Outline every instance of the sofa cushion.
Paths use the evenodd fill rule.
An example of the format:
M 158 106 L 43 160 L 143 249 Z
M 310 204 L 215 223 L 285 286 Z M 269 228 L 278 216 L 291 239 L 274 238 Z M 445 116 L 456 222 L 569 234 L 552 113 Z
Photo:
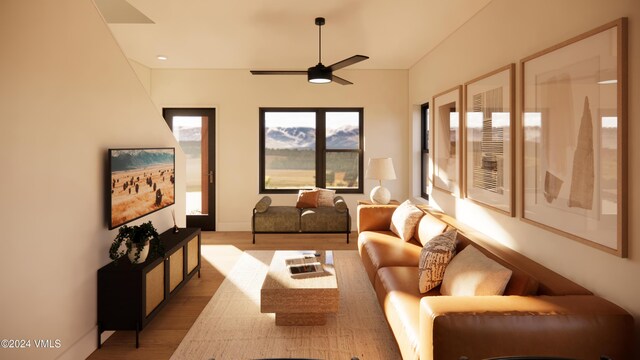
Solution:
M 270 206 L 266 212 L 261 213 L 257 212 L 254 217 L 254 231 L 259 232 L 299 232 L 300 218 L 299 211 L 297 208 L 290 206 Z
M 408 241 L 413 237 L 416 226 L 424 214 L 424 212 L 418 208 L 408 200 L 407 200 L 397 207 L 393 213 L 390 226 L 391 231 L 400 237 L 403 241 Z
M 421 251 L 418 270 L 419 280 L 419 292 L 425 293 L 441 284 L 447 266 L 456 253 L 456 245 L 457 229 L 452 229 L 442 234 L 436 235 L 432 240 L 428 241 Z
M 423 217 L 419 221 L 415 231 L 414 237 L 424 246 L 428 241 L 435 237 L 435 236 L 444 232 L 448 225 L 434 216 L 426 212 Z
M 313 188 L 319 192 L 318 201 L 318 206 L 321 207 L 332 207 L 334 206 L 334 202 L 335 190 L 326 189 L 322 188 Z
M 357 228 L 358 232 L 373 231 L 390 230 L 390 224 L 393 213 L 397 207 L 397 205 L 359 205 L 357 207 Z
M 467 246 L 463 251 L 454 258 L 446 269 L 440 292 L 444 295 L 463 296 L 492 295 L 502 295 L 512 274 L 511 270 L 506 268 L 484 255 L 473 246 Z
M 325 207 L 317 207 L 319 208 L 307 209 L 302 210 L 300 220 L 301 232 L 347 232 L 350 220 L 346 213 L 336 211 L 332 206 L 331 208 Z
M 300 190 L 298 194 L 297 202 L 296 207 L 301 209 L 306 208 L 318 208 L 318 202 L 319 190 Z
M 377 297 L 401 351 L 403 359 L 418 359 L 420 335 L 419 323 L 420 319 L 420 299 L 424 296 L 439 296 L 438 287 L 425 294 L 420 294 L 416 286 L 418 275 L 416 267 L 392 267 L 379 268 L 374 286 Z
M 367 231 L 359 233 L 358 242 L 358 248 L 365 268 L 373 285 L 377 270 L 386 266 L 413 266 L 417 277 L 417 268 L 419 261 L 420 252 L 422 247 L 414 242 L 404 242 L 390 231 Z

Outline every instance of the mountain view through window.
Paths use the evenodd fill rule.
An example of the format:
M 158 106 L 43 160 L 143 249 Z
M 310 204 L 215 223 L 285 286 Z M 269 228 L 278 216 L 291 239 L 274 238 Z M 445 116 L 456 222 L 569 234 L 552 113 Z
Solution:
M 269 190 L 311 188 L 315 186 L 342 189 L 356 189 L 360 188 L 361 134 L 361 111 L 305 111 L 297 109 L 293 111 L 280 110 L 264 111 L 262 128 L 264 143 L 262 164 L 264 173 L 264 190 Z M 324 175 L 319 178 L 318 174 Z
M 294 113 L 280 112 L 267 112 L 265 116 L 265 187 L 270 189 L 291 188 L 302 188 L 313 187 L 316 182 L 315 178 L 316 138 L 316 114 L 309 112 L 298 112 Z

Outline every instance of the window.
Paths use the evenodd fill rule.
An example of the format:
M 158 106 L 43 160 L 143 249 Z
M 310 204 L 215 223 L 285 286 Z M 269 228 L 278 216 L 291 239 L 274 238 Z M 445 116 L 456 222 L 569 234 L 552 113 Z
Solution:
M 362 175 L 363 169 L 363 108 L 260 108 L 260 193 L 294 193 L 299 189 L 317 187 L 336 189 L 338 193 L 363 193 Z
M 426 103 L 421 106 L 421 197 L 428 200 L 428 196 L 427 189 L 428 185 L 429 167 L 429 103 Z

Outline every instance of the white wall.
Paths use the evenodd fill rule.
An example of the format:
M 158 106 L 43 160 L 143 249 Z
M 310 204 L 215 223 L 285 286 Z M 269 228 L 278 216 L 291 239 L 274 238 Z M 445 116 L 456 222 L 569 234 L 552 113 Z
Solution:
M 1 359 L 78 359 L 85 358 L 96 348 L 97 292 L 97 270 L 109 262 L 108 250 L 117 230 L 108 231 L 105 219 L 105 180 L 107 149 L 111 147 L 177 147 L 171 133 L 109 31 L 91 0 L 2 0 L 0 5 L 0 119 L 2 126 L 0 133 L 0 230 L 0 339 L 60 339 L 62 347 L 57 349 L 36 349 L 33 341 L 30 349 L 13 350 L 0 348 Z M 160 232 L 172 227 L 171 212 L 173 208 L 184 227 L 184 154 L 177 148 L 177 204 L 143 219 L 151 220 Z
M 131 66 L 135 72 L 146 91 L 150 94 L 151 90 L 151 69 L 144 65 L 132 59 L 128 59 Z
M 432 203 L 462 221 L 491 236 L 500 242 L 526 255 L 630 311 L 636 318 L 636 344 L 640 353 L 640 225 L 636 220 L 640 211 L 640 192 L 636 186 L 640 173 L 640 131 L 637 121 L 640 110 L 640 104 L 637 100 L 640 81 L 640 49 L 638 40 L 640 36 L 640 5 L 637 0 L 565 0 L 523 1 L 493 0 L 490 4 L 410 69 L 409 77 L 411 106 L 416 106 L 431 99 L 434 94 L 470 80 L 509 63 L 518 63 L 522 58 L 621 17 L 629 17 L 629 147 L 628 151 L 629 189 L 627 194 L 629 205 L 629 258 L 623 259 L 530 225 L 524 223 L 517 218 L 510 218 L 466 201 L 462 201 L 437 190 L 431 192 Z M 420 196 L 414 181 L 419 181 L 419 134 L 418 118 L 414 115 L 411 121 L 413 143 L 411 147 L 413 169 L 411 175 L 413 196 Z M 517 70 L 516 99 L 520 98 L 520 74 Z M 516 169 L 522 167 L 517 146 Z M 516 115 L 521 110 L 518 99 Z M 518 195 L 517 200 L 518 208 L 522 200 Z
M 252 208 L 260 198 L 258 173 L 259 167 L 259 107 L 364 107 L 365 168 L 369 157 L 392 157 L 398 180 L 384 182 L 390 190 L 393 198 L 406 199 L 409 195 L 407 177 L 409 172 L 407 158 L 408 116 L 407 105 L 408 93 L 407 70 L 361 70 L 341 71 L 341 76 L 354 82 L 354 85 L 344 86 L 336 84 L 318 85 L 309 84 L 303 76 L 252 76 L 248 70 L 174 70 L 152 69 L 151 82 L 152 98 L 159 109 L 166 107 L 216 107 L 217 207 L 217 230 L 228 231 L 250 231 Z M 369 191 L 378 184 L 372 180 L 365 180 L 365 194 L 344 194 L 354 219 L 357 200 L 367 198 Z M 294 205 L 296 195 L 270 195 L 276 205 Z

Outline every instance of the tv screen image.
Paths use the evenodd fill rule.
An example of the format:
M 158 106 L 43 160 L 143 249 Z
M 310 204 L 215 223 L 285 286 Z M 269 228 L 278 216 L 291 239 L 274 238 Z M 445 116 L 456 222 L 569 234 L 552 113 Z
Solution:
M 175 148 L 148 148 L 146 149 L 109 149 L 110 182 L 110 213 L 109 228 L 112 229 L 173 204 L 175 203 Z

